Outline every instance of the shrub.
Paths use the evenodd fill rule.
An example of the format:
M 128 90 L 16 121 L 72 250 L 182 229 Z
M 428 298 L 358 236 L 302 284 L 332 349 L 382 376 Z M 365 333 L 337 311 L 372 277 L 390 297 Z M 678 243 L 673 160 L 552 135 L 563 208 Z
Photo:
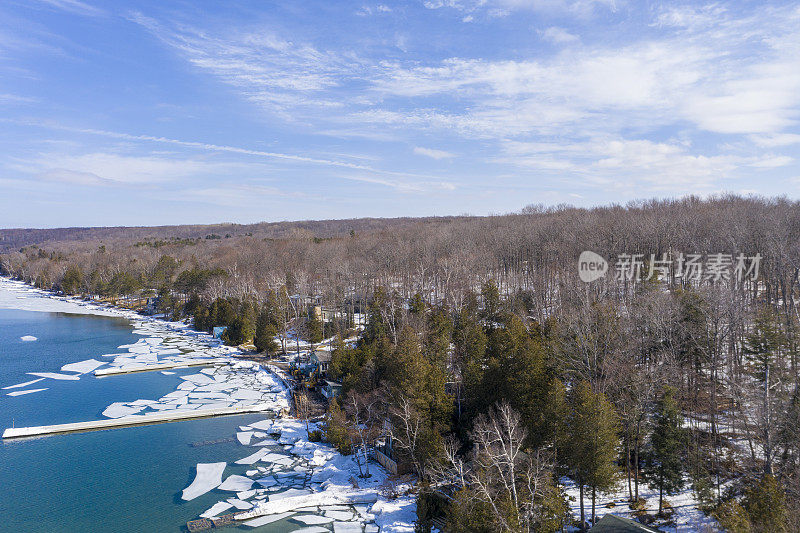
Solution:
M 752 530 L 748 515 L 744 508 L 735 500 L 731 499 L 720 504 L 712 514 L 717 520 L 722 528 L 729 533 L 750 533 Z

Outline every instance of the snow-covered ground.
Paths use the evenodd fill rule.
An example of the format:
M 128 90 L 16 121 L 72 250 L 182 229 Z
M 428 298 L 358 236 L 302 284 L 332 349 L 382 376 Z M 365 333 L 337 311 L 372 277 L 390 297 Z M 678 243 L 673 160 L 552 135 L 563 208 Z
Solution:
M 653 524 L 663 531 L 673 533 L 695 531 L 716 531 L 718 526 L 714 519 L 706 516 L 699 510 L 697 501 L 688 483 L 681 492 L 673 496 L 665 496 L 665 500 L 669 501 L 675 512 L 673 516 L 674 526 L 666 526 L 660 521 Z M 596 507 L 596 514 L 598 519 L 608 513 L 627 518 L 633 518 L 633 511 L 629 508 L 627 486 L 624 480 L 619 482 L 615 490 L 610 492 L 597 494 Z M 658 510 L 658 490 L 640 481 L 639 490 L 639 497 L 647 500 L 646 509 L 649 515 L 655 515 Z M 577 521 L 580 517 L 580 508 L 579 491 L 576 485 L 567 478 L 562 478 L 562 483 L 569 498 L 572 513 Z M 585 490 L 584 497 L 585 518 L 588 522 L 591 518 L 591 490 Z
M 123 310 L 114 309 L 87 302 L 74 298 L 58 296 L 51 293 L 34 288 L 22 282 L 0 277 L 0 309 L 13 309 L 31 311 L 53 312 L 100 315 L 105 316 L 124 316 L 129 313 Z

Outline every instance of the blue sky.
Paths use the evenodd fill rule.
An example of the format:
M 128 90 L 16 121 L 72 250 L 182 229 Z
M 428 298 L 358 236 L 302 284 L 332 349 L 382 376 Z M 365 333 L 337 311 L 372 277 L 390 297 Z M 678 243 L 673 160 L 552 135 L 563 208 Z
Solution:
M 503 213 L 534 203 L 589 206 L 636 199 L 727 192 L 800 197 L 800 6 L 795 2 L 646 3 L 621 0 L 416 0 L 405 2 L 238 2 L 155 2 L 71 0 L 7 0 L 0 5 L 0 227 L 32 227 L 274 221 L 303 219 Z

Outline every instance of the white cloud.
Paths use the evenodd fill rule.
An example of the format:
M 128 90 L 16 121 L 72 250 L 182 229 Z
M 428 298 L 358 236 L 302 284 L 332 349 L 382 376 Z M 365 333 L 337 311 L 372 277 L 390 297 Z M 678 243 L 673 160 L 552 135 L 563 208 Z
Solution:
M 763 135 L 755 135 L 749 136 L 753 143 L 760 147 L 768 147 L 772 148 L 777 147 L 783 147 L 796 144 L 800 144 L 800 134 L 786 133 L 781 134 Z
M 442 150 L 426 148 L 424 147 L 415 147 L 413 151 L 416 154 L 421 155 L 438 160 L 451 158 L 455 157 L 455 154 Z
M 638 186 L 636 193 L 639 197 L 666 192 L 672 194 L 704 193 L 726 189 L 727 182 L 741 175 L 738 170 L 747 166 L 767 169 L 790 164 L 793 160 L 789 157 L 769 155 L 746 156 L 726 152 L 710 155 L 692 153 L 689 146 L 674 142 L 655 142 L 650 140 L 617 138 L 611 139 L 598 138 L 573 143 L 523 142 L 508 141 L 504 145 L 505 156 L 497 161 L 538 172 L 555 173 L 563 177 L 570 177 L 575 185 L 595 186 L 600 185 L 622 189 L 631 189 Z
M 538 171 L 573 175 L 588 182 L 624 185 L 645 181 L 650 190 L 684 188 L 694 191 L 716 190 L 743 167 L 767 169 L 794 164 L 794 158 L 782 153 L 757 154 L 759 148 L 781 148 L 800 142 L 794 130 L 800 120 L 800 10 L 779 6 L 740 12 L 715 5 L 672 7 L 657 9 L 641 34 L 620 44 L 585 42 L 562 26 L 551 26 L 539 32 L 542 39 L 561 46 L 556 53 L 485 58 L 481 57 L 382 56 L 348 50 L 325 49 L 266 30 L 217 34 L 184 27 L 168 28 L 140 16 L 132 16 L 196 67 L 223 81 L 249 100 L 290 120 L 310 125 L 314 132 L 384 142 L 407 142 L 423 132 L 481 142 L 484 147 L 501 146 L 497 161 Z M 465 21 L 492 11 L 527 9 L 574 14 L 617 9 L 613 2 L 547 0 L 533 3 L 513 0 L 429 0 L 425 5 L 432 9 L 453 8 Z M 446 181 L 383 171 L 361 165 L 281 154 L 259 153 L 265 156 L 300 160 L 359 171 L 346 178 L 388 186 L 403 191 L 427 190 Z M 648 138 L 649 133 L 665 131 L 687 140 L 704 137 L 703 149 L 692 148 L 689 143 Z M 439 160 L 453 156 L 447 152 L 417 146 L 414 153 Z M 255 153 L 233 147 L 209 147 L 240 153 Z M 187 146 L 199 145 L 175 140 L 160 140 Z
M 440 191 L 451 191 L 456 189 L 455 183 L 444 181 L 422 181 L 392 180 L 371 176 L 354 174 L 340 175 L 340 179 L 385 186 L 401 193 L 422 193 Z
M 574 43 L 580 41 L 579 37 L 560 27 L 553 26 L 547 28 L 544 30 L 539 32 L 542 39 L 558 45 Z

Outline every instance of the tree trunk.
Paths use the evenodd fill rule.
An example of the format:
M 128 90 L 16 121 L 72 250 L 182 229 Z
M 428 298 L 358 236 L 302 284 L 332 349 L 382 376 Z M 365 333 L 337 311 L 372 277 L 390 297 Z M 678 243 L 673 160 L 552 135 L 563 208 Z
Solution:
M 629 497 L 629 501 L 633 501 L 632 485 L 631 478 L 631 467 L 630 463 L 631 459 L 630 440 L 630 432 L 626 432 L 628 433 L 626 440 L 625 446 L 626 450 L 626 470 L 627 482 Z
M 641 424 L 639 420 L 637 420 L 635 440 L 634 453 L 634 470 L 635 474 L 634 478 L 635 492 L 635 497 L 634 501 L 639 501 L 639 451 L 640 429 Z
M 770 366 L 769 361 L 767 361 L 765 367 L 764 400 L 764 407 L 766 419 L 765 424 L 764 439 L 765 443 L 764 447 L 765 463 L 764 470 L 766 474 L 773 474 L 772 459 L 772 442 L 771 437 L 772 433 L 771 422 L 771 410 L 769 394 L 770 382 Z
M 593 484 L 592 489 L 592 515 L 591 522 L 592 526 L 594 526 L 596 519 L 596 488 Z
M 584 499 L 584 486 L 582 480 L 578 480 L 579 488 L 580 510 L 580 518 L 581 526 L 580 524 L 581 531 L 585 531 L 585 522 Z

